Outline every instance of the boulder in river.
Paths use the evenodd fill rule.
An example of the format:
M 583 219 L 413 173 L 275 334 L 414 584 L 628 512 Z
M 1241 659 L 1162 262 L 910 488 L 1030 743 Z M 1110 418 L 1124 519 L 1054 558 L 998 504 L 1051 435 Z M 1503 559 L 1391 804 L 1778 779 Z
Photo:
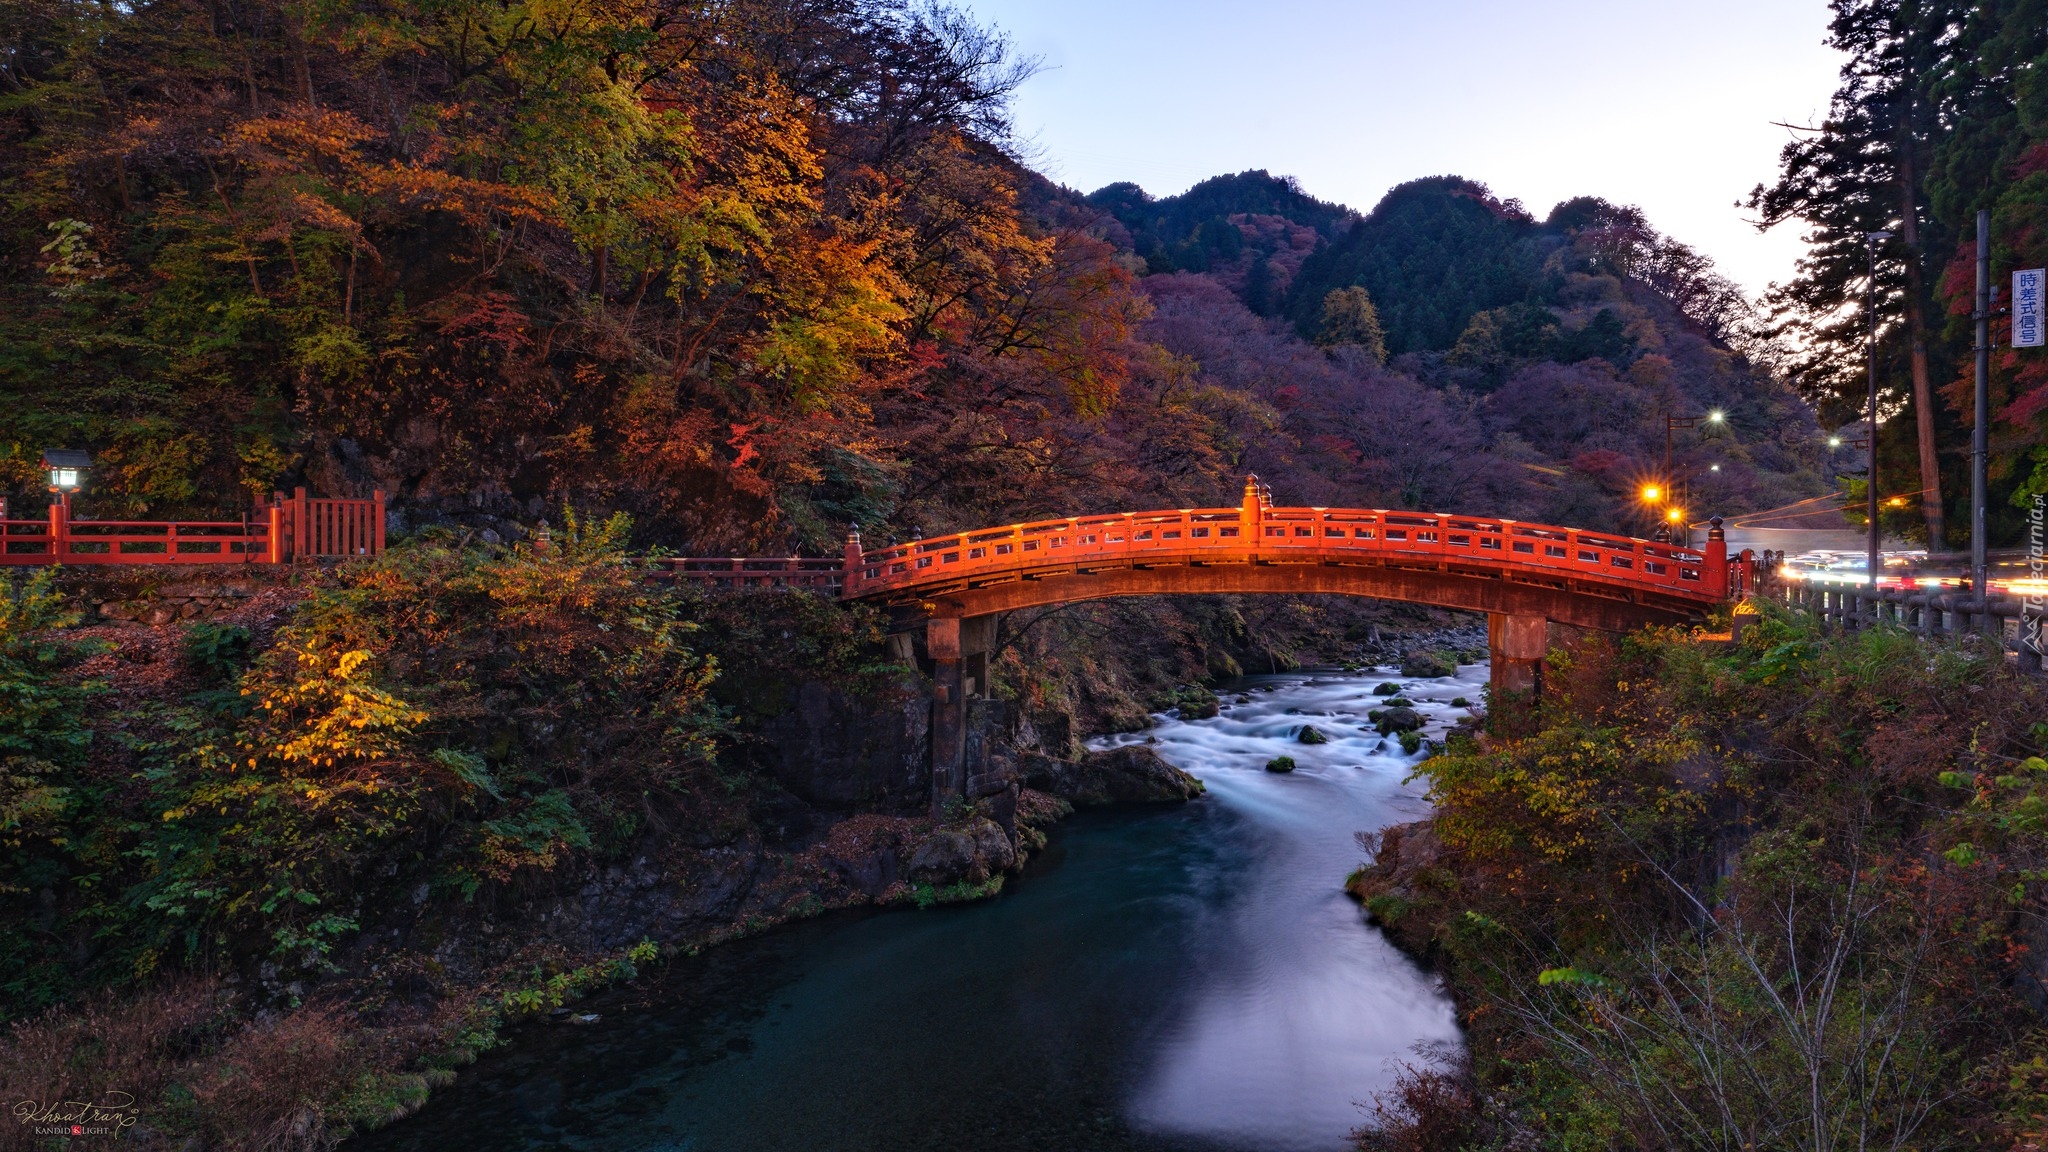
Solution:
M 1390 696 L 1397 695 L 1400 691 L 1400 685 L 1392 682 L 1382 682 L 1373 689 L 1373 694 L 1379 696 Z
M 1269 772 L 1280 773 L 1292 772 L 1296 766 L 1295 761 L 1289 756 L 1279 756 L 1268 761 L 1265 766 L 1265 770 Z
M 1433 649 L 1416 649 L 1407 653 L 1403 659 L 1401 671 L 1404 676 L 1420 678 L 1439 678 L 1455 675 L 1457 668 L 1455 658 L 1444 651 Z
M 1307 745 L 1319 745 L 1328 743 L 1328 738 L 1314 726 L 1304 725 L 1300 730 L 1297 736 L 1298 742 Z
M 1396 707 L 1376 711 L 1371 714 L 1375 727 L 1383 735 L 1419 730 L 1425 723 L 1424 718 L 1412 708 Z
M 1179 687 L 1175 697 L 1179 718 L 1183 720 L 1197 720 L 1213 718 L 1219 714 L 1220 702 L 1217 696 L 1207 688 L 1197 685 Z
M 1043 789 L 1081 808 L 1123 803 L 1173 802 L 1190 799 L 1205 791 L 1200 781 L 1163 760 L 1153 748 L 1143 745 L 1128 745 L 1114 749 L 1087 753 L 1077 761 L 1049 761 L 1045 766 Z

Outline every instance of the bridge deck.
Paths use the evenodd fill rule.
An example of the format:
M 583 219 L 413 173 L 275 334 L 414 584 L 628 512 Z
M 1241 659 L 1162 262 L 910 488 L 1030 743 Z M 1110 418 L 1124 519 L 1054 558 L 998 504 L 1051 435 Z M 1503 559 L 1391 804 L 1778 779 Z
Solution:
M 1728 563 L 1724 543 L 1713 538 L 1704 550 L 1586 530 L 1507 519 L 1394 510 L 1271 506 L 1254 478 L 1242 507 L 1140 511 L 1034 521 L 941 536 L 868 551 L 851 535 L 843 559 L 691 558 L 667 562 L 677 578 L 733 587 L 781 585 L 813 588 L 857 600 L 907 605 L 987 590 L 973 599 L 991 610 L 1094 596 L 1205 590 L 1307 590 L 1402 596 L 1400 581 L 1376 577 L 1315 579 L 1218 573 L 1194 581 L 1165 571 L 1301 565 L 1416 572 L 1530 585 L 1562 596 L 1642 604 L 1653 619 L 1695 616 L 1747 587 L 1746 571 Z M 999 585 L 1037 581 L 1059 584 L 1036 594 L 994 593 Z M 1120 573 L 1124 576 L 1085 583 L 1053 578 Z

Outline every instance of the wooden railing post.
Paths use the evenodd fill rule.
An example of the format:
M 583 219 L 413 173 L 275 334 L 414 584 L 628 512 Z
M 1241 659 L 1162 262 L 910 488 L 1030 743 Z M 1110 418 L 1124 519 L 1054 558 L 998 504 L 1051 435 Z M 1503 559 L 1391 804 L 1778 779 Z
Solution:
M 373 508 L 374 522 L 372 528 L 372 555 L 380 555 L 386 546 L 386 494 L 380 489 L 373 492 Z
M 51 561 L 55 563 L 63 563 L 68 559 L 67 522 L 65 503 L 62 494 L 58 494 L 49 507 Z
M 273 502 L 267 511 L 268 531 L 268 540 L 267 563 L 274 565 L 284 563 L 284 545 L 282 521 L 283 510 L 280 502 Z
M 1249 474 L 1245 485 L 1240 512 L 1240 530 L 1244 539 L 1244 547 L 1253 559 L 1263 544 L 1263 529 L 1262 524 L 1265 499 L 1263 489 L 1256 474 Z
M 864 553 L 858 523 L 850 526 L 844 545 L 843 553 L 842 596 L 851 597 L 856 593 L 864 562 Z

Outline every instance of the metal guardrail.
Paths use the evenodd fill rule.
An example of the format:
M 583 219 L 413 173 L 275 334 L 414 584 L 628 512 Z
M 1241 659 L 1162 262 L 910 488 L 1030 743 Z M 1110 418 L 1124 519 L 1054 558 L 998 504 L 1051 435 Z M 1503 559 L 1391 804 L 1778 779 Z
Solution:
M 2042 672 L 2043 622 L 2048 615 L 2048 605 L 2029 603 L 2026 599 L 1992 590 L 1987 596 L 1973 590 L 1900 584 L 1876 586 L 1804 580 L 1782 571 L 1784 553 L 1765 552 L 1759 559 L 1760 595 L 1784 603 L 1838 629 L 1859 629 L 1888 623 L 1931 640 L 1976 636 L 1995 644 L 2025 672 Z

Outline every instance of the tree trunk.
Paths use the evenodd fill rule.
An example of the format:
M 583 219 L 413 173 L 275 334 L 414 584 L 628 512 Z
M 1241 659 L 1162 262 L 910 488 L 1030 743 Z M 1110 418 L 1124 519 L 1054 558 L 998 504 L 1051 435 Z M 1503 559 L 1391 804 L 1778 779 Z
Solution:
M 1922 505 L 1928 532 L 1930 553 L 1947 550 L 1944 502 L 1942 498 L 1934 422 L 1935 414 L 1928 363 L 1924 278 L 1917 217 L 1917 181 L 1909 104 L 1908 114 L 1901 117 L 1898 180 L 1901 204 L 1902 237 L 1906 247 L 1906 316 L 1910 346 L 1910 365 L 1917 436 Z

